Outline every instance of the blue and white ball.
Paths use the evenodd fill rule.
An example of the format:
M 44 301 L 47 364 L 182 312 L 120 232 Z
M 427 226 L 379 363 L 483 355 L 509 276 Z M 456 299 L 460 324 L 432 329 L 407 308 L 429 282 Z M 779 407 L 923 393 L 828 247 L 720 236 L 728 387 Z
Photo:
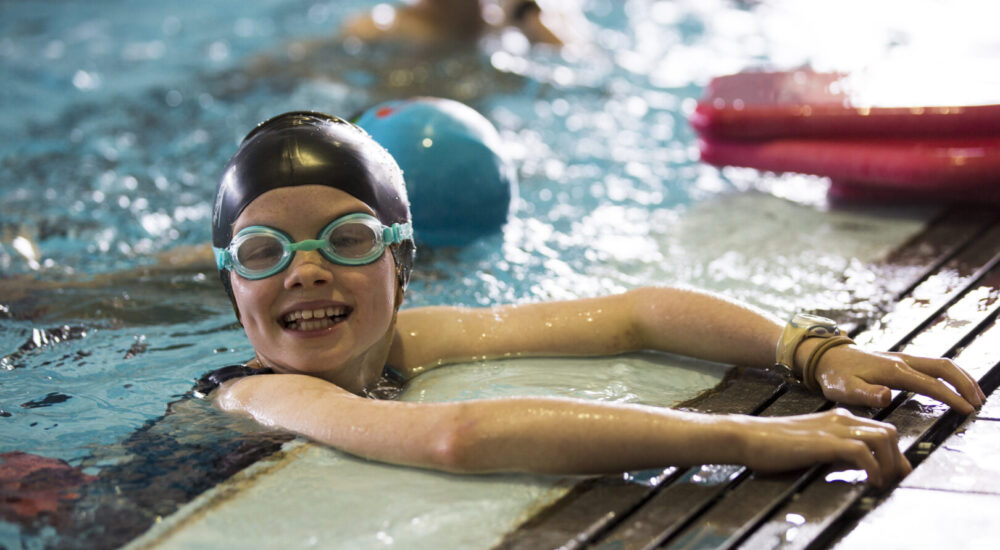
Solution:
M 391 153 L 403 171 L 411 207 L 415 237 L 421 243 L 433 246 L 459 246 L 467 244 L 480 237 L 499 231 L 506 222 L 517 191 L 516 171 L 506 157 L 498 131 L 487 119 L 473 109 L 457 101 L 438 98 L 421 97 L 412 99 L 386 102 L 367 109 L 354 121 Z

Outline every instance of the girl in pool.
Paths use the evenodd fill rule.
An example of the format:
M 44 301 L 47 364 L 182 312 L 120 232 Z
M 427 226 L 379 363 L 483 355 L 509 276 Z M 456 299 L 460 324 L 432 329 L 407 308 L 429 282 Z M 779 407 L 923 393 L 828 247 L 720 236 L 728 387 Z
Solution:
M 826 462 L 845 462 L 866 471 L 872 484 L 883 485 L 911 471 L 892 425 L 853 416 L 842 409 L 795 417 L 765 418 L 736 415 L 709 415 L 662 408 L 550 398 L 522 398 L 418 404 L 368 398 L 385 378 L 407 379 L 439 365 L 482 357 L 621 354 L 638 350 L 658 350 L 714 361 L 766 368 L 778 363 L 812 389 L 839 403 L 888 406 L 891 387 L 933 396 L 963 413 L 970 413 L 986 399 L 973 379 L 949 360 L 860 350 L 827 319 L 800 315 L 786 326 L 747 306 L 694 290 L 651 286 L 600 298 L 484 308 L 436 307 L 401 309 L 415 250 L 403 177 L 392 157 L 354 124 L 319 113 L 287 113 L 264 123 L 247 136 L 227 167 L 217 193 L 213 219 L 213 243 L 221 278 L 256 354 L 251 362 L 212 373 L 214 399 L 222 410 L 249 415 L 261 423 L 290 430 L 350 453 L 376 460 L 455 472 L 521 471 L 572 474 L 594 474 L 676 465 L 735 462 L 766 473 Z

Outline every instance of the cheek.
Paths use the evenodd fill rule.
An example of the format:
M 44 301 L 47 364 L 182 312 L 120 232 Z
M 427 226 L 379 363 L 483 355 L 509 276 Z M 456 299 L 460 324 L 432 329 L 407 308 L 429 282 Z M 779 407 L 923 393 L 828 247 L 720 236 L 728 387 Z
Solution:
M 395 309 L 396 289 L 396 281 L 394 263 L 388 255 L 380 261 L 372 265 L 373 270 L 363 283 L 369 290 L 373 310 L 377 312 L 380 318 L 391 317 Z
M 252 317 L 255 316 L 260 308 L 266 308 L 268 301 L 267 285 L 261 283 L 261 281 L 249 281 L 231 273 L 230 276 L 230 281 L 241 321 L 248 316 Z

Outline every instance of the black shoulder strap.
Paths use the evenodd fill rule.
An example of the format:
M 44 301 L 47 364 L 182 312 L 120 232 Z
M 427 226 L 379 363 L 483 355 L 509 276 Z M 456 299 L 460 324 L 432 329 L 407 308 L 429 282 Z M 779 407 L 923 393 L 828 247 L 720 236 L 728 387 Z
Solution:
M 201 398 L 206 397 L 223 383 L 229 380 L 236 378 L 261 374 L 271 374 L 275 371 L 268 367 L 262 368 L 254 368 L 241 364 L 236 364 L 220 368 L 210 372 L 202 376 L 195 385 L 193 392 L 196 397 Z

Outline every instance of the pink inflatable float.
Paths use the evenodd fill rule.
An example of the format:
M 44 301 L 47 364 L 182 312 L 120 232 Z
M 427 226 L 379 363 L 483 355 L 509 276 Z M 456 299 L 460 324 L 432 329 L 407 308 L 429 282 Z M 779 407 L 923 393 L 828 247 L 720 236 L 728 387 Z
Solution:
M 957 200 L 1000 200 L 1000 104 L 954 105 L 915 104 L 908 106 L 862 103 L 863 92 L 850 75 L 804 71 L 743 73 L 716 78 L 709 84 L 690 121 L 699 135 L 702 161 L 719 166 L 741 166 L 776 172 L 794 172 L 826 176 L 832 179 L 831 195 L 844 198 L 941 198 Z

